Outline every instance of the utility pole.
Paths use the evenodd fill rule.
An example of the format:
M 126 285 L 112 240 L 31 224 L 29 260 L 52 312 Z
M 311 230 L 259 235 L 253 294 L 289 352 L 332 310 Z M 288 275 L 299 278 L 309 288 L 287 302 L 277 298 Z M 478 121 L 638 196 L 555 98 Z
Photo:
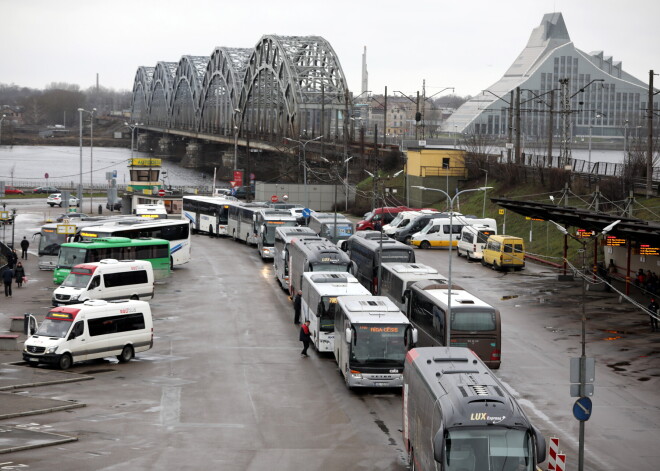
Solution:
M 553 121 L 554 97 L 554 89 L 550 91 L 550 102 L 549 107 L 550 107 L 548 123 L 548 149 L 547 153 L 548 157 L 548 164 L 551 164 L 553 141 L 554 119 Z
M 649 70 L 649 82 L 647 110 L 648 139 L 647 142 L 648 149 L 647 150 L 646 175 L 646 194 L 647 198 L 651 198 L 653 193 L 652 184 L 652 174 L 653 170 L 652 166 L 653 160 L 653 98 L 654 94 L 653 89 L 654 70 Z
M 325 109 L 324 107 L 325 103 L 324 94 L 324 84 L 321 84 L 321 136 L 325 136 Z M 324 138 L 322 138 L 321 141 L 321 149 L 320 147 L 321 153 L 321 157 L 324 157 Z
M 384 135 L 383 142 L 383 150 L 386 144 L 387 128 L 387 86 L 385 86 L 384 105 L 384 111 L 383 118 L 384 122 L 383 131 Z
M 571 160 L 570 133 L 570 108 L 569 85 L 569 78 L 564 78 L 559 80 L 560 86 L 561 111 L 562 115 L 562 144 L 560 158 L 560 165 L 566 166 L 570 164 Z
M 515 143 L 515 164 L 521 164 L 521 151 L 520 147 L 521 135 L 520 96 L 521 92 L 520 87 L 516 87 L 515 110 L 516 125 L 515 126 L 516 130 Z
M 513 142 L 513 118 L 514 96 L 514 92 L 513 89 L 510 93 L 509 107 L 508 118 L 508 135 L 507 142 L 509 143 L 509 147 L 507 147 L 507 163 L 511 163 L 512 159 L 510 144 Z
M 421 117 L 419 109 L 419 91 L 417 91 L 416 99 L 416 103 L 415 124 L 415 140 L 419 139 L 418 135 L 419 121 L 417 119 L 419 116 L 421 121 Z

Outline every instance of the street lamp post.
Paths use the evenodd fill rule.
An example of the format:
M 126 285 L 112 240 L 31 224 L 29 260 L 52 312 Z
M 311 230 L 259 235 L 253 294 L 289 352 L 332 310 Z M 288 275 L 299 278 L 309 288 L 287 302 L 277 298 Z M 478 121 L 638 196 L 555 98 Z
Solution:
M 312 139 L 306 140 L 297 140 L 289 138 L 285 138 L 285 140 L 298 143 L 301 147 L 303 152 L 303 180 L 305 195 L 305 207 L 308 208 L 309 206 L 308 194 L 307 181 L 307 175 L 306 152 L 306 145 L 310 142 L 315 141 L 321 139 L 323 136 L 323 134 Z
M 493 187 L 483 187 L 463 190 L 458 192 L 451 198 L 448 193 L 441 189 L 429 188 L 421 186 L 413 186 L 416 188 L 423 190 L 436 191 L 444 194 L 449 202 L 449 212 L 450 216 L 449 221 L 449 245 L 448 258 L 448 291 L 447 300 L 448 304 L 447 309 L 447 321 L 445 325 L 446 330 L 445 335 L 445 346 L 450 346 L 451 334 L 450 326 L 451 316 L 452 277 L 452 261 L 453 229 L 453 205 L 458 196 L 464 193 L 476 191 L 485 191 Z
M 604 235 L 611 231 L 622 220 L 617 220 L 603 229 L 600 233 L 584 238 L 579 238 L 568 232 L 566 228 L 550 220 L 564 235 L 572 238 L 582 245 L 582 291 L 581 324 L 581 355 L 579 365 L 579 377 L 580 381 L 579 392 L 580 397 L 586 396 L 586 366 L 587 362 L 586 351 L 586 312 L 585 308 L 586 298 L 586 284 L 587 280 L 586 265 L 586 247 L 588 242 L 593 239 L 597 239 L 600 234 Z M 579 429 L 578 471 L 583 471 L 584 467 L 584 444 L 585 424 L 585 420 L 580 420 Z
M 241 114 L 241 110 L 237 108 L 233 110 L 234 112 L 234 163 L 233 168 L 235 172 L 237 170 L 238 158 L 238 137 L 240 129 L 237 122 L 237 116 Z
M 82 140 L 83 126 L 83 112 L 87 111 L 82 108 L 78 108 L 79 116 L 79 149 L 80 147 L 79 170 L 80 170 L 78 191 L 77 194 L 78 198 L 80 207 L 82 208 L 83 200 L 82 187 L 83 189 L 83 144 Z M 66 207 L 68 207 L 68 200 L 65 204 Z
M 593 118 L 591 118 L 589 124 L 589 134 L 588 155 L 588 164 L 589 182 L 591 182 L 591 162 L 592 140 L 592 134 L 593 122 Z M 601 118 L 603 115 L 600 113 L 596 113 L 594 118 Z
M 488 191 L 484 190 L 484 196 L 482 214 L 482 218 L 485 218 L 485 212 L 486 200 L 487 192 Z M 481 171 L 485 172 L 485 179 L 484 188 L 488 188 L 487 185 L 488 185 L 487 181 L 488 177 L 488 171 L 484 169 L 481 169 Z

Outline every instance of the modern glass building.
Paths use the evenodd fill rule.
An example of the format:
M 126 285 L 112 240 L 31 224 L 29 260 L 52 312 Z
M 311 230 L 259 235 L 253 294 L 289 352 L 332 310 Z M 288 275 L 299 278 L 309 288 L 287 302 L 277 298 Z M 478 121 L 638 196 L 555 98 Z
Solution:
M 508 132 L 509 102 L 515 101 L 515 89 L 520 86 L 521 131 L 527 139 L 541 139 L 548 136 L 551 112 L 553 135 L 562 135 L 562 116 L 569 116 L 571 136 L 588 135 L 590 125 L 593 136 L 606 136 L 622 138 L 640 125 L 644 127 L 648 97 L 648 85 L 624 71 L 621 62 L 605 55 L 602 51 L 587 53 L 577 48 L 571 40 L 561 13 L 549 13 L 544 16 L 540 25 L 533 30 L 527 45 L 501 79 L 457 109 L 443 126 L 443 131 L 498 136 L 506 136 Z M 569 79 L 563 95 L 560 89 L 562 79 Z M 653 107 L 658 110 L 658 102 Z

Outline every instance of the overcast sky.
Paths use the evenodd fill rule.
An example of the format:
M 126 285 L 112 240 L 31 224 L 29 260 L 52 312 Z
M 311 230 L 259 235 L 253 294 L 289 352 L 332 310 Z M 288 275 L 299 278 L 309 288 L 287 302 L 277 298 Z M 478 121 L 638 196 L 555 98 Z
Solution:
M 454 87 L 457 95 L 475 95 L 501 77 L 527 43 L 532 29 L 539 25 L 544 14 L 557 11 L 562 13 L 572 40 L 579 49 L 588 52 L 599 50 L 623 63 L 623 69 L 647 83 L 649 69 L 660 71 L 660 33 L 657 24 L 660 14 L 660 0 L 476 0 L 458 1 L 436 0 L 343 0 L 325 1 L 303 0 L 73 0 L 0 0 L 2 35 L 0 42 L 0 83 L 42 88 L 54 81 L 78 84 L 84 89 L 94 84 L 98 72 L 101 85 L 119 90 L 131 90 L 138 66 L 154 66 L 159 61 L 177 62 L 183 54 L 209 56 L 216 46 L 237 47 L 254 47 L 262 35 L 320 35 L 329 41 L 338 55 L 351 90 L 357 95 L 361 87 L 361 58 L 364 45 L 368 51 L 369 89 L 376 93 L 398 90 L 410 93 L 421 90 L 425 78 L 428 96 L 446 87 Z

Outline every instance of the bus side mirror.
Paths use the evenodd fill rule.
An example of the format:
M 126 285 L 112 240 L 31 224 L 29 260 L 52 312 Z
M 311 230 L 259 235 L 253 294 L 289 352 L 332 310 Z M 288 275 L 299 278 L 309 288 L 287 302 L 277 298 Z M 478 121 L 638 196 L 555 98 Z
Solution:
M 537 462 L 541 463 L 546 460 L 546 444 L 545 439 L 541 433 L 536 427 L 532 426 L 533 431 L 534 431 L 536 446 Z
M 413 328 L 412 331 L 412 344 L 413 346 L 417 344 L 418 338 L 418 332 L 416 328 Z
M 437 432 L 433 439 L 433 448 L 434 460 L 439 463 L 443 463 L 444 459 L 444 427 L 440 427 Z
M 346 342 L 346 343 L 350 344 L 352 341 L 352 330 L 349 328 L 347 328 L 345 332 Z

